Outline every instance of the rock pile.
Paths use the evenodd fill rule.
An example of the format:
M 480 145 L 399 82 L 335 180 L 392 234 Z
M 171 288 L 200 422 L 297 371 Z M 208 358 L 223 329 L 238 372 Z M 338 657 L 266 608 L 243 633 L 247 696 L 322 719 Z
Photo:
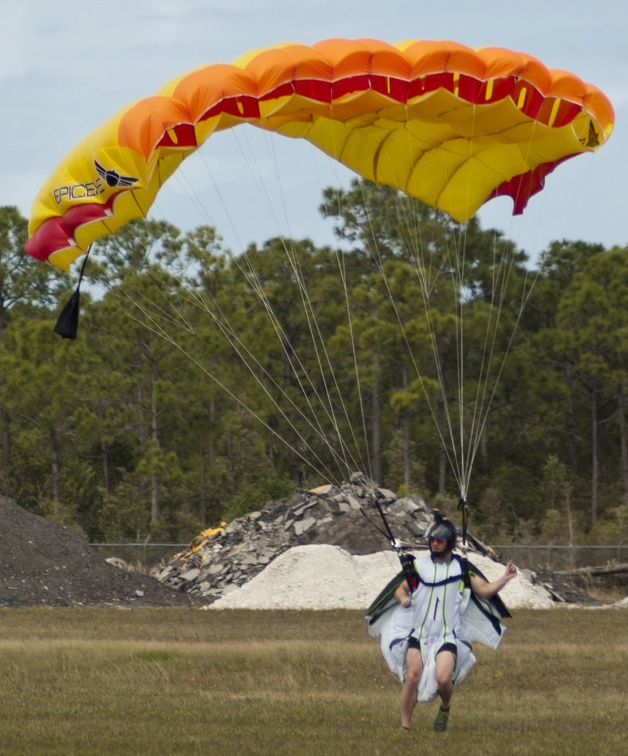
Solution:
M 395 537 L 402 536 L 411 548 L 426 546 L 425 531 L 433 519 L 433 510 L 418 496 L 398 497 L 390 490 L 370 486 L 360 474 L 355 474 L 350 481 L 339 486 L 327 485 L 297 494 L 285 500 L 269 502 L 261 511 L 254 512 L 232 522 L 225 529 L 202 542 L 192 542 L 189 549 L 176 556 L 157 576 L 158 581 L 176 590 L 200 596 L 210 604 L 247 583 L 284 552 L 296 546 L 323 544 L 338 546 L 351 555 L 365 555 L 390 549 L 390 540 L 386 534 L 376 504 L 381 507 Z M 472 538 L 468 550 L 490 555 L 489 550 Z

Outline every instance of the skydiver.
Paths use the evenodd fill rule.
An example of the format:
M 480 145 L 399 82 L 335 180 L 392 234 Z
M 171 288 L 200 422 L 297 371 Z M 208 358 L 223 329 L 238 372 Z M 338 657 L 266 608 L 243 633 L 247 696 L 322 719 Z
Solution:
M 409 730 L 424 667 L 433 663 L 440 707 L 432 728 L 438 732 L 446 731 L 453 691 L 453 680 L 459 653 L 469 653 L 471 645 L 461 640 L 460 613 L 462 598 L 463 564 L 460 559 L 452 557 L 457 535 L 455 525 L 445 518 L 439 516 L 426 532 L 430 552 L 412 562 L 416 576 L 412 590 L 407 578 L 403 580 L 395 591 L 395 598 L 405 607 L 413 606 L 412 627 L 405 659 L 406 670 L 401 699 L 401 727 Z M 468 575 L 471 589 L 481 599 L 492 599 L 516 574 L 516 569 L 511 560 L 502 575 L 495 581 L 489 582 L 472 573 Z

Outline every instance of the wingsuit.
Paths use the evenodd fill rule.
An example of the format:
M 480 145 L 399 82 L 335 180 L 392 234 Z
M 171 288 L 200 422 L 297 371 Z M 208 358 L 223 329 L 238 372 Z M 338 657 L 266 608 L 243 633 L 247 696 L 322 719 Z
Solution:
M 477 662 L 472 650 L 472 642 L 476 641 L 496 650 L 506 629 L 500 620 L 511 616 L 498 595 L 489 600 L 480 598 L 472 590 L 470 576 L 474 574 L 486 581 L 481 571 L 465 558 L 455 553 L 447 564 L 435 563 L 429 552 L 420 556 L 404 555 L 404 569 L 383 589 L 368 609 L 366 615 L 367 632 L 372 636 L 380 636 L 381 651 L 389 669 L 402 683 L 405 678 L 405 657 L 411 635 L 420 635 L 423 671 L 417 693 L 417 701 L 428 702 L 436 698 L 435 656 L 444 643 L 452 643 L 456 646 L 457 658 L 453 682 L 460 684 Z M 405 607 L 396 600 L 394 592 L 404 579 L 413 587 L 411 604 Z

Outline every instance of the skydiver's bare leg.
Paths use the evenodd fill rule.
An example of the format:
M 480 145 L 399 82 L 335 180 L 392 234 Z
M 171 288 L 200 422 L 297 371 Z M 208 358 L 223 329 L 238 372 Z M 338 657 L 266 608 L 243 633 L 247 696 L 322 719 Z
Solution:
M 435 664 L 436 681 L 438 686 L 438 690 L 441 700 L 441 705 L 443 709 L 448 709 L 450 705 L 453 692 L 453 685 L 452 681 L 455 665 L 455 656 L 449 651 L 444 650 L 439 652 L 436 657 Z
M 410 726 L 412 715 L 417 702 L 417 690 L 421 675 L 422 669 L 422 662 L 420 650 L 416 648 L 409 648 L 406 655 L 406 675 L 402 691 L 401 702 L 401 727 L 408 729 Z

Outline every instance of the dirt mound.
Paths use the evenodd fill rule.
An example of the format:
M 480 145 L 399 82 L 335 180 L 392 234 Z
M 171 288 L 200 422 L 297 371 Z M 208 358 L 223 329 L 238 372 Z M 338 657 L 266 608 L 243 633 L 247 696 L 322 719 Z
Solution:
M 196 597 L 174 591 L 150 576 L 123 571 L 109 564 L 96 553 L 82 536 L 70 528 L 28 512 L 6 498 L 0 497 L 0 603 L 1 607 L 108 605 L 133 606 L 192 606 L 200 603 Z

